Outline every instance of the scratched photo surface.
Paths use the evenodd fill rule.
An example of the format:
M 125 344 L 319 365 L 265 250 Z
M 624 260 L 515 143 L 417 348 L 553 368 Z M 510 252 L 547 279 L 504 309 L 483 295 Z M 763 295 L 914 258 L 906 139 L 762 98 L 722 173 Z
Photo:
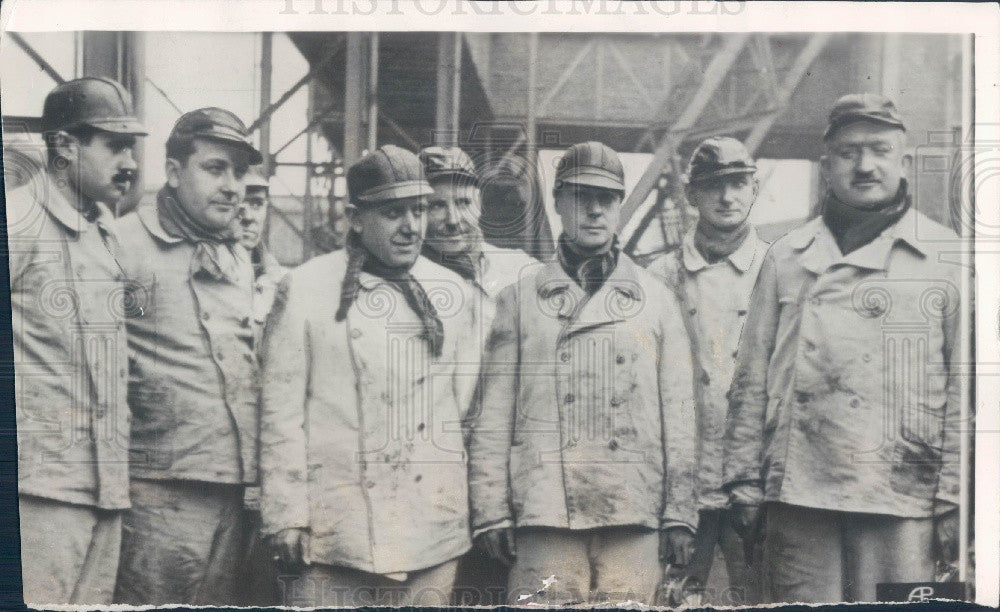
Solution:
M 4 173 L 13 340 L 23 598 L 30 604 L 316 606 L 647 604 L 661 606 L 973 599 L 973 257 L 972 36 L 967 34 L 782 32 L 460 32 L 446 31 L 6 31 L 1 39 Z M 315 3 L 288 1 L 272 9 L 307 13 Z

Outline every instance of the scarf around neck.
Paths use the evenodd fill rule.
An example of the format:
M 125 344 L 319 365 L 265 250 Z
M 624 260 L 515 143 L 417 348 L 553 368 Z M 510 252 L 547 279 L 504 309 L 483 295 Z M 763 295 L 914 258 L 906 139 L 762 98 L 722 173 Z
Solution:
M 364 247 L 358 235 L 350 231 L 347 236 L 346 247 L 348 258 L 346 274 L 342 282 L 340 302 L 335 318 L 337 322 L 344 321 L 351 306 L 356 299 L 360 286 L 359 273 L 363 271 L 378 276 L 398 289 L 403 295 L 408 305 L 419 317 L 424 329 L 423 336 L 429 343 L 434 357 L 441 357 L 444 337 L 443 325 L 434 307 L 423 288 L 408 268 L 390 267 L 385 265 Z
M 824 197 L 822 218 L 833 235 L 842 255 L 846 255 L 871 242 L 885 230 L 897 222 L 907 211 L 912 203 L 908 193 L 907 182 L 903 179 L 895 196 L 888 202 L 874 209 L 863 209 L 843 203 L 830 192 Z
M 478 246 L 469 250 L 455 253 L 445 253 L 435 249 L 425 240 L 422 247 L 422 255 L 432 261 L 458 274 L 464 279 L 474 282 L 478 280 L 480 259 L 482 255 L 482 248 Z
M 179 203 L 173 189 L 166 185 L 157 193 L 157 209 L 158 219 L 165 232 L 169 235 L 195 245 L 195 251 L 192 262 L 192 274 L 205 273 L 215 280 L 226 280 L 234 282 L 238 279 L 238 265 L 234 251 L 237 241 L 237 237 L 232 227 L 219 230 L 210 230 L 198 224 Z
M 592 295 L 596 293 L 614 270 L 617 264 L 620 251 L 616 235 L 610 247 L 594 253 L 588 253 L 579 249 L 568 240 L 564 232 L 559 239 L 557 253 L 559 263 L 570 278 L 583 288 L 588 295 Z
M 694 244 L 696 248 L 709 264 L 714 264 L 728 257 L 742 246 L 750 232 L 750 223 L 746 220 L 736 229 L 729 231 L 721 230 L 699 219 L 694 236 Z

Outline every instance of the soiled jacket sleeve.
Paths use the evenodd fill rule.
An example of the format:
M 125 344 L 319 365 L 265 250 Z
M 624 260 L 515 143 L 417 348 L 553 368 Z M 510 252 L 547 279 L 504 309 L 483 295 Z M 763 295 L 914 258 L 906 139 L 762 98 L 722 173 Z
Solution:
M 935 514 L 943 514 L 957 507 L 960 493 L 960 447 L 962 434 L 974 426 L 970 408 L 970 417 L 966 423 L 961 421 L 962 384 L 971 385 L 972 381 L 968 361 L 967 346 L 960 329 L 960 318 L 963 306 L 962 299 L 957 294 L 951 298 L 956 300 L 956 306 L 946 306 L 946 313 L 942 321 L 944 342 L 944 365 L 948 370 L 946 387 L 947 399 L 945 408 L 942 451 L 941 455 L 942 463 L 935 499 Z
M 662 414 L 665 465 L 664 470 L 664 503 L 660 527 L 683 525 L 693 530 L 697 522 L 696 476 L 697 472 L 697 432 L 693 380 L 693 370 L 690 345 L 679 302 L 671 291 L 664 291 L 661 345 L 659 359 L 659 398 Z
M 472 528 L 475 536 L 489 529 L 512 526 L 513 518 L 510 503 L 510 485 L 509 462 L 517 401 L 518 373 L 517 284 L 504 289 L 498 297 L 497 310 L 486 345 L 479 381 L 480 395 L 475 409 L 470 417 L 469 464 L 469 490 Z
M 273 307 L 265 327 L 262 351 L 261 445 L 260 461 L 261 473 L 261 508 L 264 533 L 271 534 L 289 528 L 309 528 L 307 469 L 307 435 L 305 427 L 305 408 L 309 371 L 308 336 L 301 294 L 294 285 L 294 274 L 288 274 L 277 288 Z
M 749 504 L 759 503 L 763 497 L 762 462 L 762 439 L 768 399 L 767 380 L 769 366 L 775 345 L 780 312 L 776 267 L 772 250 L 765 257 L 748 308 L 748 313 L 740 339 L 735 374 L 729 393 L 729 406 L 724 446 L 724 486 L 731 492 L 731 501 Z

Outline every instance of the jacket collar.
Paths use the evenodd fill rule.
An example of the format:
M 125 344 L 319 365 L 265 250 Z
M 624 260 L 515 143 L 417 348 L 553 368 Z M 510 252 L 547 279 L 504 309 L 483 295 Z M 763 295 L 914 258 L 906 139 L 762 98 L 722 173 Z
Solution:
M 924 258 L 927 252 L 916 236 L 919 215 L 912 206 L 896 224 L 892 225 L 872 241 L 845 256 L 841 253 L 832 233 L 820 217 L 814 218 L 805 225 L 789 234 L 789 245 L 794 249 L 801 251 L 801 262 L 804 267 L 817 274 L 823 274 L 831 265 L 840 264 L 875 270 L 887 270 L 891 251 L 899 241 L 906 244 Z
M 624 253 L 620 253 L 616 267 L 596 293 L 588 298 L 584 290 L 566 274 L 558 260 L 554 259 L 547 262 L 536 277 L 536 289 L 539 296 L 556 317 L 566 322 L 565 334 L 623 319 L 640 310 L 630 306 L 642 301 L 643 297 L 637 272 L 637 265 Z
M 183 238 L 173 236 L 167 233 L 160 223 L 158 211 L 156 204 L 143 204 L 136 211 L 142 223 L 153 236 L 162 242 L 169 244 L 175 244 L 183 242 Z
M 756 228 L 752 226 L 741 246 L 725 259 L 741 273 L 747 272 L 753 264 L 761 245 L 767 245 L 760 238 Z M 688 272 L 694 273 L 710 265 L 701 254 L 694 243 L 695 230 L 693 229 L 684 235 L 682 243 L 684 265 Z
M 417 259 L 413 266 L 409 271 L 413 276 L 421 285 L 425 285 L 426 280 L 437 277 L 438 273 L 434 269 L 435 265 L 431 262 L 421 255 Z M 359 283 L 363 289 L 371 291 L 386 281 L 384 279 L 374 274 L 361 270 L 358 274 Z
M 91 224 L 81 212 L 69 203 L 64 195 L 56 186 L 56 181 L 48 175 L 47 196 L 40 201 L 41 205 L 64 227 L 75 234 L 87 231 Z M 108 207 L 103 202 L 94 202 L 97 209 L 97 216 L 94 224 L 106 232 L 109 231 L 109 226 L 113 219 L 113 215 Z

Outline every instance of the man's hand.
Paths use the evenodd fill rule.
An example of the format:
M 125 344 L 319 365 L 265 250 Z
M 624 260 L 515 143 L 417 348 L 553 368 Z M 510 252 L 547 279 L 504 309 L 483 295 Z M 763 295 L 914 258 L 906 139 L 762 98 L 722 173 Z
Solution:
M 732 503 L 728 513 L 731 525 L 738 535 L 744 540 L 754 537 L 759 527 L 759 522 L 761 519 L 760 506 L 755 504 L 748 504 Z
M 311 563 L 309 550 L 310 542 L 310 535 L 306 529 L 298 528 L 287 528 L 270 537 L 270 548 L 272 556 L 272 560 L 288 568 L 299 569 Z
M 678 526 L 661 530 L 660 537 L 660 548 L 659 552 L 660 560 L 666 562 L 676 565 L 682 566 L 686 566 L 690 560 L 693 550 L 693 546 L 694 536 L 688 528 Z
M 476 545 L 489 556 L 509 566 L 512 564 L 516 553 L 513 528 L 508 527 L 502 528 L 492 529 L 481 534 L 476 538 Z
M 955 562 L 958 558 L 959 536 L 959 511 L 957 508 L 935 517 L 935 541 L 937 552 L 941 561 L 950 563 Z

